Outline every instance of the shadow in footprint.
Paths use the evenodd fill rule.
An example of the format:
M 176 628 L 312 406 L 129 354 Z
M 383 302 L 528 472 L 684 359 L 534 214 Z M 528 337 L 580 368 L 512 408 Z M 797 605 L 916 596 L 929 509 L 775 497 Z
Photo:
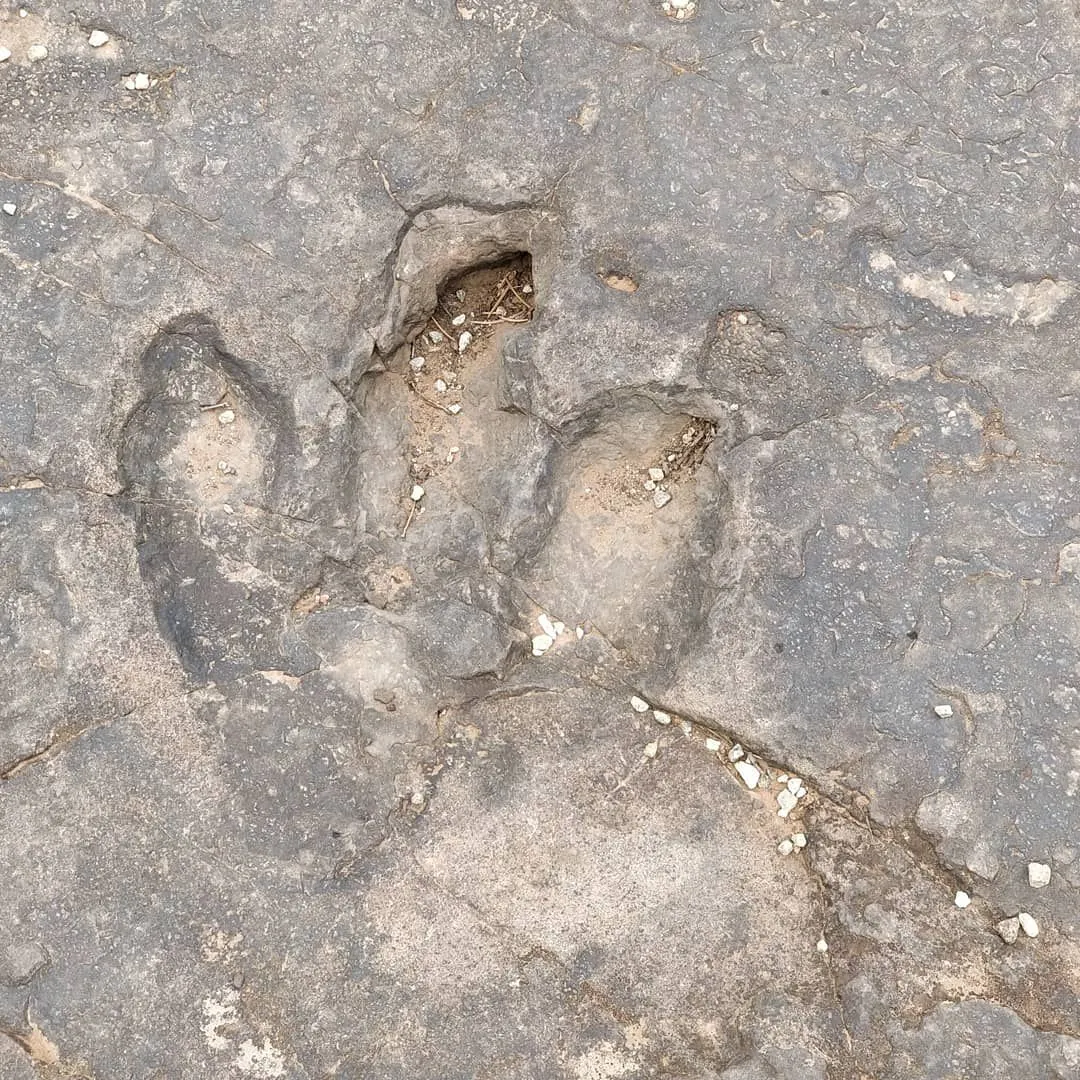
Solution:
M 290 538 L 285 529 L 266 529 L 277 462 L 292 450 L 287 444 L 290 425 L 286 406 L 224 349 L 214 326 L 196 316 L 174 322 L 152 340 L 138 367 L 139 401 L 123 429 L 120 458 L 122 480 L 135 517 L 139 564 L 163 632 L 175 646 L 186 670 L 198 680 L 227 681 L 259 669 L 301 674 L 316 665 L 316 655 L 287 631 L 289 608 L 316 560 L 307 546 Z

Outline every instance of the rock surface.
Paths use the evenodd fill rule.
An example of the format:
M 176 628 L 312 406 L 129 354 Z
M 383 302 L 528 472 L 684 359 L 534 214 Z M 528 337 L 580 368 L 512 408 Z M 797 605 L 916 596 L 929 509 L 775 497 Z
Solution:
M 980 2 L 941 10 L 645 0 L 413 0 L 399 5 L 145 6 L 114 0 L 90 13 L 52 5 L 0 12 L 0 206 L 0 647 L 0 1077 L 677 1077 L 686 1079 L 1072 1077 L 1080 1074 L 1080 410 L 1073 357 L 1080 346 L 1074 71 L 1080 47 L 1064 6 Z M 468 292 L 470 271 L 487 274 L 484 307 Z M 1053 868 L 1033 892 L 1031 863 Z

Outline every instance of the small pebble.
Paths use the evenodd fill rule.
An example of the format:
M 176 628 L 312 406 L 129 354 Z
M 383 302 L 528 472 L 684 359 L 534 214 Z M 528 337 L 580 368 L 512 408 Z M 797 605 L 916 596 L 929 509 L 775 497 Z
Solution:
M 462 409 L 462 405 L 459 403 L 455 403 L 448 406 L 447 409 L 448 412 L 453 415 L 458 415 Z
M 88 35 L 88 44 L 93 48 L 99 48 L 109 42 L 110 38 L 109 34 L 99 29 L 95 29 Z
M 14 216 L 17 211 L 17 206 L 13 203 L 4 203 L 2 207 L 4 213 L 9 216 Z
M 642 751 L 642 755 L 647 759 L 652 759 L 656 757 L 659 746 L 658 740 L 654 740 L 645 746 Z
M 446 462 L 448 464 L 452 464 L 460 454 L 460 447 L 456 446 L 452 446 L 447 453 Z
M 6 47 L 0 46 L 0 62 L 3 62 L 9 59 L 12 55 L 11 50 Z
M 937 716 L 941 718 L 948 718 L 954 715 L 951 705 L 943 704 L 934 706 L 934 711 Z
M 808 789 L 804 786 L 800 786 L 794 793 L 797 799 L 803 799 L 808 793 Z
M 473 338 L 472 334 L 467 330 L 460 335 L 458 342 L 458 350 L 459 354 L 464 353 L 472 342 Z
M 222 504 L 222 511 L 227 515 L 233 515 L 235 512 L 233 508 L 228 504 Z
M 27 59 L 32 62 L 38 62 L 47 58 L 48 54 L 48 50 L 45 45 L 37 44 L 32 44 L 27 51 Z
M 447 384 L 442 378 L 436 379 L 433 385 L 433 389 L 438 393 L 444 393 L 448 389 Z
M 741 745 L 742 744 L 735 743 L 728 752 L 728 760 L 733 763 L 738 761 L 745 756 L 745 752 Z
M 705 747 L 708 752 L 714 753 L 719 751 L 722 746 L 721 742 L 715 738 L 707 737 L 705 740 Z
M 648 469 L 649 478 L 653 481 L 658 483 L 664 479 L 665 475 L 664 470 L 660 468 L 653 467 Z
M 451 324 L 456 327 L 462 326 L 466 320 L 466 314 L 460 314 L 451 319 Z
M 1039 932 L 1039 927 L 1038 923 L 1034 917 L 1028 913 L 1021 911 L 1017 917 L 1020 927 L 1028 938 L 1034 938 L 1038 936 Z
M 791 840 L 795 848 L 800 849 L 804 849 L 807 845 L 807 838 L 805 834 L 800 832 L 792 835 Z
M 412 487 L 410 495 L 411 500 L 414 502 L 418 502 L 425 496 L 425 490 L 423 486 L 417 484 Z
M 654 491 L 657 486 L 653 480 L 649 479 L 645 480 L 643 486 L 646 491 Z
M 785 773 L 781 773 L 777 778 L 777 782 L 781 784 L 786 784 L 789 778 L 789 774 Z
M 224 475 L 236 475 L 236 469 L 224 460 L 218 461 L 218 470 Z
M 466 298 L 466 293 L 464 289 L 460 289 L 456 291 L 455 295 L 458 301 L 463 302 Z
M 1029 886 L 1033 888 L 1042 888 L 1050 884 L 1052 873 L 1050 865 L 1036 862 L 1030 862 L 1027 868 Z
M 797 804 L 797 797 L 785 788 L 780 791 L 777 796 L 778 810 L 778 815 L 782 818 L 786 818 Z
M 219 424 L 226 426 L 234 423 L 236 417 L 235 412 L 231 409 L 223 409 L 218 414 L 218 418 Z
M 422 356 L 414 356 L 409 360 L 410 368 L 415 372 L 419 372 L 424 368 L 425 362 L 425 358 Z
M 1002 920 L 997 923 L 995 929 L 1004 942 L 1010 945 L 1016 942 L 1019 934 L 1020 926 L 1020 922 L 1019 918 L 1014 916 Z
M 583 627 L 579 625 L 576 628 L 575 633 L 578 640 L 581 640 L 584 636 L 585 631 Z
M 553 639 L 546 634 L 540 634 L 532 637 L 532 651 L 534 656 L 542 656 L 553 644 Z
M 555 632 L 555 636 L 561 635 L 565 631 L 566 627 L 564 622 L 558 620 L 554 620 L 553 625 Z
M 647 702 L 638 696 L 632 696 L 629 703 L 631 707 L 635 712 L 642 713 L 649 711 L 649 706 Z
M 444 339 L 443 334 L 438 331 L 430 331 L 427 336 L 431 344 L 436 345 L 440 344 Z
M 671 501 L 672 497 L 668 491 L 658 488 L 653 494 L 653 504 L 655 508 L 659 509 L 664 507 Z
M 798 791 L 802 786 L 802 782 L 800 778 L 796 776 L 790 776 L 785 782 L 787 788 L 792 794 L 797 796 Z
M 551 620 L 546 613 L 541 612 L 537 618 L 537 622 L 543 632 L 554 640 L 558 634 Z
M 653 709 L 653 715 L 656 722 L 662 725 L 670 725 L 672 721 L 671 715 L 664 711 Z
M 689 721 L 683 720 L 680 726 L 683 733 L 686 738 L 691 738 L 693 734 L 693 726 Z
M 827 942 L 824 938 L 820 938 L 817 943 L 816 946 L 818 952 L 824 954 L 828 952 L 828 946 Z
M 955 894 L 954 901 L 956 907 L 962 909 L 967 908 L 971 902 L 971 898 L 969 894 L 959 889 Z
M 943 270 L 943 277 L 945 280 L 950 282 L 954 280 L 956 276 L 955 272 L 951 270 Z
M 531 294 L 533 290 L 532 286 L 528 284 L 524 284 L 521 288 L 522 293 L 527 294 L 525 295 Z
M 794 845 L 791 839 L 784 839 L 778 844 L 777 849 L 780 854 L 785 855 L 790 855 L 794 849 Z
M 734 768 L 749 789 L 756 788 L 761 777 L 760 770 L 754 765 L 748 761 L 744 760 L 738 760 L 734 762 Z

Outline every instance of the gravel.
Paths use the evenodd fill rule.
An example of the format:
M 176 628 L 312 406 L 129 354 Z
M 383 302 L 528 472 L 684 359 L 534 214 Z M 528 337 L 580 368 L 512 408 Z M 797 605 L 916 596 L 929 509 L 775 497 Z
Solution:
M 1051 880 L 1052 872 L 1050 865 L 1037 862 L 1032 862 L 1028 864 L 1027 870 L 1029 885 L 1033 888 L 1042 888 L 1048 886 Z
M 88 35 L 88 44 L 93 48 L 99 48 L 110 41 L 110 37 L 108 33 L 99 29 L 95 29 Z
M 1017 917 L 1020 927 L 1028 938 L 1034 938 L 1038 936 L 1039 932 L 1039 925 L 1037 921 L 1031 914 L 1021 911 Z
M 1018 917 L 1015 916 L 1003 919 L 997 923 L 995 929 L 998 934 L 1006 944 L 1014 944 L 1018 939 L 1020 928 L 1020 921 Z
M 647 712 L 650 707 L 646 701 L 637 696 L 632 696 L 629 703 L 631 707 L 635 712 L 642 713 Z
M 757 787 L 761 777 L 761 773 L 759 769 L 749 761 L 743 760 L 737 760 L 734 764 L 734 768 L 749 789 L 753 789 Z
M 39 44 L 32 44 L 27 51 L 27 59 L 32 62 L 39 62 L 45 60 L 48 56 L 48 50 L 46 46 Z

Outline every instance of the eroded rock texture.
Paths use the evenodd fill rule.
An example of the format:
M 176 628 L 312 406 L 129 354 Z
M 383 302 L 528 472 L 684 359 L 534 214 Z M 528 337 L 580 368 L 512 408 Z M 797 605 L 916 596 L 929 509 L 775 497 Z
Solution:
M 1076 576 L 1079 572 L 1075 32 L 1065 5 L 855 6 L 629 0 L 138 7 L 122 0 L 91 12 L 51 6 L 1 11 L 0 300 L 4 332 L 0 454 L 0 1077 L 482 1077 L 824 1079 L 1080 1076 L 1080 742 Z M 1031 862 L 1050 866 L 1050 884 L 1032 887 Z

